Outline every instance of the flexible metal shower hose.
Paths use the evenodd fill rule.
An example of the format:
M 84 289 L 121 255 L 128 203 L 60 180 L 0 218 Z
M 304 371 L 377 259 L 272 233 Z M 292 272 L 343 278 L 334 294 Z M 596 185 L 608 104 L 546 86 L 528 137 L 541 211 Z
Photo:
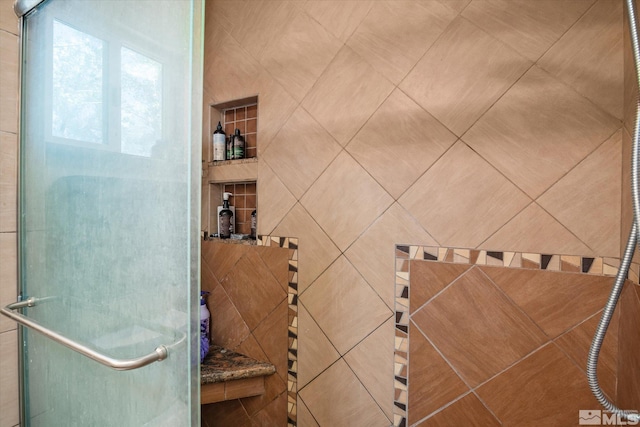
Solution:
M 626 279 L 631 261 L 638 243 L 638 219 L 640 215 L 640 193 L 638 187 L 639 178 L 638 167 L 638 162 L 640 134 L 640 96 L 636 105 L 636 115 L 632 147 L 631 176 L 631 189 L 634 215 L 631 229 L 621 264 L 616 276 L 613 288 L 606 304 L 599 324 L 594 336 L 589 352 L 587 366 L 587 374 L 590 387 L 595 396 L 605 409 L 625 420 L 636 422 L 640 421 L 640 414 L 626 410 L 622 410 L 609 401 L 602 391 L 597 378 L 597 367 L 600 350 L 608 327 Z M 638 87 L 640 91 L 640 50 L 636 20 L 635 0 L 626 0 L 631 41 Z

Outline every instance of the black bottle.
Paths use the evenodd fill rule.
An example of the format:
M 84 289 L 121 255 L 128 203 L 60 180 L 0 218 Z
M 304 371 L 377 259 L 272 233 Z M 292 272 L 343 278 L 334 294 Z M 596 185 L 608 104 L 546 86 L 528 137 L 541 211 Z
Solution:
M 227 239 L 231 237 L 231 232 L 233 221 L 233 212 L 229 208 L 229 202 L 228 197 L 229 193 L 224 193 L 223 208 L 219 214 L 219 237 L 222 239 Z
M 239 129 L 235 129 L 235 134 L 233 140 L 233 159 L 243 159 L 245 155 L 245 142 L 244 137 L 241 136 Z

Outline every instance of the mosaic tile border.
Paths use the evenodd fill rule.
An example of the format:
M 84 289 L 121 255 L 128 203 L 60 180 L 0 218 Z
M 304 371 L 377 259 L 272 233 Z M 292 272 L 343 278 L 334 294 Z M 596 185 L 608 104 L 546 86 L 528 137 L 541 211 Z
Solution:
M 287 423 L 288 427 L 297 427 L 297 374 L 298 366 L 297 362 L 298 358 L 298 238 L 267 236 L 258 236 L 257 241 L 257 246 L 278 247 L 289 249 L 288 284 L 288 379 L 287 390 L 288 396 Z
M 394 358 L 394 384 L 393 427 L 407 427 L 409 351 L 409 299 L 410 295 L 409 276 L 409 260 L 422 260 L 463 264 L 505 267 L 611 276 L 616 276 L 620 262 L 618 258 L 574 256 L 517 252 L 464 249 L 440 247 L 407 245 L 396 245 L 395 258 L 395 331 Z M 637 284 L 640 283 L 640 265 L 632 262 L 627 278 Z

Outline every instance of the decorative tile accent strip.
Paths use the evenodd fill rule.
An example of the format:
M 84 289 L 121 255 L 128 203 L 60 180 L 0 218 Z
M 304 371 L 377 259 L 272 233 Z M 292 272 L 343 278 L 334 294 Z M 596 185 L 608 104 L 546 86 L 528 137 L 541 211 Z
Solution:
M 466 249 L 407 245 L 396 245 L 395 302 L 394 399 L 393 411 L 395 427 L 407 427 L 409 351 L 409 313 L 410 283 L 409 260 L 423 260 L 461 264 L 482 265 L 564 272 L 572 272 L 596 275 L 615 276 L 621 261 L 617 258 L 593 257 L 584 257 L 580 256 L 493 251 Z M 632 263 L 627 278 L 638 285 L 640 276 L 640 264 Z
M 279 247 L 289 249 L 288 286 L 288 377 L 287 392 L 288 406 L 287 410 L 288 418 L 288 427 L 297 427 L 297 376 L 298 368 L 297 364 L 298 354 L 298 238 L 267 236 L 258 236 L 257 241 L 257 246 L 264 246 Z

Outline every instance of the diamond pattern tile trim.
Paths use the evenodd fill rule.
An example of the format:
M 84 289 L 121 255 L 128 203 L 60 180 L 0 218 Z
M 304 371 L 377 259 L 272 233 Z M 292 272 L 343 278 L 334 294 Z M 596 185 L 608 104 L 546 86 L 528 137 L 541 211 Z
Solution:
M 568 255 L 526 253 L 522 252 L 496 251 L 426 246 L 404 245 L 396 245 L 395 302 L 394 382 L 394 403 L 393 407 L 394 427 L 407 427 L 409 385 L 408 381 L 409 361 L 409 311 L 410 285 L 408 266 L 409 260 L 420 260 L 475 265 L 484 265 L 501 267 L 590 274 L 594 275 L 615 276 L 620 262 L 618 258 L 572 256 Z M 631 263 L 627 278 L 636 284 L 640 283 L 640 264 Z
M 288 302 L 288 375 L 287 394 L 288 392 L 287 423 L 288 427 L 297 427 L 297 376 L 298 368 L 297 364 L 298 358 L 298 238 L 267 236 L 258 236 L 257 241 L 257 246 L 273 247 L 277 247 L 289 249 Z

